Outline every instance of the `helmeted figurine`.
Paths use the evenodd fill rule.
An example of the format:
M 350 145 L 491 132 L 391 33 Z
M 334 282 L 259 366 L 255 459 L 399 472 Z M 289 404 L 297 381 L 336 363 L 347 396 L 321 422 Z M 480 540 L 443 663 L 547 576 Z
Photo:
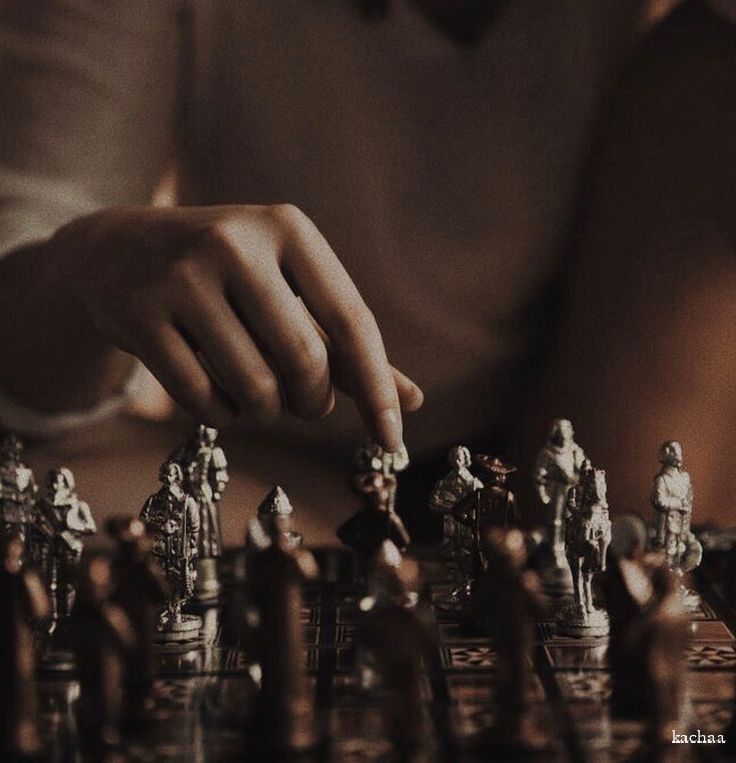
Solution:
M 452 514 L 452 509 L 469 494 L 483 487 L 483 483 L 470 472 L 471 456 L 470 451 L 465 446 L 458 446 L 451 449 L 448 455 L 448 462 L 450 469 L 447 475 L 435 483 L 429 502 L 430 511 L 443 514 L 443 546 L 445 551 L 453 555 L 458 554 L 463 546 L 468 547 L 470 539 L 457 524 Z
M 52 611 L 49 633 L 53 634 L 60 624 L 68 620 L 74 603 L 75 593 L 74 581 L 83 550 L 83 537 L 96 533 L 96 526 L 88 504 L 77 497 L 74 475 L 67 467 L 50 470 L 47 475 L 44 494 L 36 507 L 31 540 L 31 558 L 40 565 L 44 580 L 51 597 Z
M 21 460 L 23 445 L 14 434 L 7 434 L 0 443 L 0 532 L 6 537 L 18 537 L 25 546 L 27 542 L 27 531 L 33 516 L 33 508 L 37 492 L 37 488 L 32 471 Z
M 683 468 L 682 448 L 679 442 L 669 441 L 660 446 L 659 457 L 662 468 L 655 478 L 652 494 L 652 503 L 655 513 L 655 530 L 654 547 L 664 551 L 669 565 L 678 578 L 686 607 L 693 609 L 697 607 L 699 599 L 696 593 L 685 588 L 682 582 L 685 575 L 699 565 L 702 558 L 702 547 L 691 529 L 691 520 L 693 507 L 693 489 L 689 474 Z
M 196 500 L 184 490 L 182 469 L 176 461 L 168 460 L 160 467 L 159 476 L 162 486 L 158 492 L 148 498 L 141 512 L 140 518 L 144 523 L 152 541 L 152 552 L 155 559 L 159 563 L 170 586 L 169 598 L 165 608 L 159 616 L 158 631 L 163 638 L 176 640 L 196 637 L 201 625 L 200 617 L 182 615 L 181 607 L 193 594 L 196 574 L 195 567 L 200 527 L 199 522 L 200 516 Z
M 611 541 L 611 522 L 609 518 L 605 472 L 587 465 L 581 473 L 583 477 L 578 485 L 569 491 L 567 507 L 565 542 L 567 557 L 573 580 L 575 604 L 561 608 L 556 629 L 564 635 L 597 637 L 609 634 L 609 618 L 605 611 L 596 607 L 593 600 L 592 585 L 593 578 L 596 573 L 605 571 L 608 547 Z
M 293 517 L 293 508 L 285 491 L 277 484 L 268 494 L 260 504 L 257 511 L 258 518 L 267 534 L 272 534 L 275 526 L 275 518 L 283 516 L 288 516 L 291 520 Z M 289 529 L 287 539 L 293 546 L 300 547 L 303 545 L 303 538 L 302 534 Z
M 31 625 L 50 617 L 50 603 L 42 581 L 35 569 L 22 565 L 24 546 L 16 535 L 0 540 L 0 598 L 4 613 L 0 620 L 0 724 L 0 757 L 4 760 L 24 760 L 39 759 L 42 747 L 37 724 L 36 686 L 34 673 L 35 657 Z
M 555 419 L 552 424 L 548 441 L 538 456 L 534 475 L 539 498 L 545 506 L 550 506 L 552 510 L 552 535 L 551 539 L 555 562 L 558 568 L 565 567 L 564 530 L 565 509 L 569 489 L 578 483 L 579 475 L 585 456 L 582 448 L 575 443 L 572 423 L 566 419 Z

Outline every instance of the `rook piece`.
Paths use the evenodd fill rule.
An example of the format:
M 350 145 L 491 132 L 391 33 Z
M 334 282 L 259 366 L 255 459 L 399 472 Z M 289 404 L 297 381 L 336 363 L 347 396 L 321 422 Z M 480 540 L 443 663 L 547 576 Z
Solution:
M 25 760 L 40 755 L 42 746 L 37 727 L 35 667 L 33 639 L 30 623 L 41 621 L 50 615 L 50 603 L 41 579 L 33 568 L 23 567 L 22 560 L 24 548 L 20 539 L 16 536 L 3 540 L 0 544 L 2 551 L 2 564 L 0 568 L 0 599 L 3 603 L 3 615 L 0 619 L 0 721 L 0 756 L 6 760 Z
M 161 570 L 150 557 L 152 545 L 142 521 L 136 518 L 115 518 L 107 521 L 106 528 L 116 545 L 112 568 L 114 583 L 113 600 L 126 614 L 135 635 L 133 646 L 126 652 L 126 687 L 123 711 L 123 725 L 126 730 L 136 730 L 144 726 L 149 717 L 153 671 L 152 640 L 160 610 L 167 599 L 168 592 Z
M 611 540 L 611 523 L 609 518 L 605 474 L 603 470 L 593 468 L 587 460 L 582 469 L 580 483 L 569 492 L 565 536 L 567 557 L 572 575 L 574 591 L 574 604 L 564 606 L 558 615 L 557 629 L 560 634 L 579 637 L 583 636 L 596 637 L 609 635 L 609 620 L 607 612 L 594 606 L 592 587 L 593 578 L 596 573 L 605 571 L 607 553 Z
M 276 486 L 268 494 L 259 506 L 257 512 L 259 520 L 263 526 L 266 533 L 271 536 L 275 529 L 275 521 L 277 517 L 284 516 L 288 517 L 290 525 L 293 512 L 293 508 L 286 493 L 280 486 Z M 287 539 L 290 544 L 296 547 L 301 547 L 303 543 L 303 535 L 290 529 L 287 532 Z
M 699 604 L 699 595 L 684 585 L 685 575 L 698 566 L 702 558 L 702 547 L 691 529 L 691 521 L 693 505 L 693 490 L 689 474 L 683 469 L 682 448 L 678 442 L 669 441 L 660 446 L 659 457 L 662 468 L 655 478 L 652 495 L 652 502 L 655 513 L 655 532 L 654 547 L 664 551 L 669 565 L 678 579 L 681 594 L 686 607 L 690 611 L 696 610 Z
M 170 456 L 170 460 L 178 462 L 182 469 L 184 477 L 183 488 L 196 499 L 199 513 L 200 529 L 196 565 L 197 574 L 193 599 L 204 602 L 216 599 L 220 591 L 220 584 L 216 560 L 222 552 L 219 512 L 219 504 L 229 479 L 224 451 L 215 444 L 218 433 L 217 429 L 200 425 L 195 428 L 186 444 Z
M 557 570 L 564 574 L 566 566 L 565 549 L 565 533 L 564 522 L 568 490 L 578 483 L 580 471 L 585 457 L 583 450 L 575 443 L 572 423 L 566 419 L 555 419 L 552 424 L 548 441 L 538 456 L 535 472 L 535 479 L 538 495 L 543 505 L 551 507 L 552 519 L 551 545 Z
M 167 461 L 161 467 L 159 475 L 163 487 L 146 501 L 140 516 L 152 540 L 152 551 L 154 558 L 161 567 L 170 587 L 168 602 L 158 618 L 157 630 L 160 638 L 165 641 L 176 641 L 197 638 L 202 623 L 200 617 L 182 614 L 182 606 L 193 595 L 196 572 L 195 567 L 199 534 L 199 513 L 195 499 L 185 491 L 182 485 L 183 477 L 181 468 L 176 461 Z
M 85 759 L 91 761 L 106 761 L 106 752 L 120 744 L 120 725 L 123 702 L 123 684 L 127 677 L 125 671 L 128 654 L 135 648 L 135 631 L 124 611 L 111 601 L 113 586 L 112 566 L 109 559 L 97 556 L 91 559 L 84 565 L 80 576 L 78 601 L 70 625 L 80 687 L 80 697 L 78 707 L 79 734 Z
M 14 434 L 7 434 L 0 444 L 0 520 L 2 524 L 2 534 L 6 537 L 18 537 L 25 546 L 29 543 L 27 533 L 29 525 L 32 520 L 37 488 L 32 471 L 21 460 L 23 445 Z
M 254 740 L 263 744 L 273 754 L 305 751 L 314 748 L 320 740 L 315 717 L 313 700 L 307 680 L 305 658 L 306 653 L 301 616 L 303 602 L 302 587 L 305 583 L 316 579 L 318 574 L 317 564 L 310 552 L 295 547 L 288 542 L 288 517 L 282 515 L 275 520 L 275 529 L 268 547 L 250 550 L 251 592 L 259 616 L 257 652 L 261 668 L 261 688 L 257 697 L 256 716 L 253 731 Z

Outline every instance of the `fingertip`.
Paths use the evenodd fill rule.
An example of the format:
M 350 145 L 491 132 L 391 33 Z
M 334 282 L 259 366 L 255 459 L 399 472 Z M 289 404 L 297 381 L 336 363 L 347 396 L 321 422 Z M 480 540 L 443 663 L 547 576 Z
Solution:
M 394 408 L 389 408 L 378 413 L 376 417 L 376 433 L 377 439 L 380 445 L 390 452 L 396 452 L 401 449 L 403 442 L 403 429 L 400 411 Z
M 330 393 L 324 406 L 320 413 L 319 418 L 324 418 L 331 414 L 335 407 L 336 401 L 335 395 L 334 388 L 330 388 Z

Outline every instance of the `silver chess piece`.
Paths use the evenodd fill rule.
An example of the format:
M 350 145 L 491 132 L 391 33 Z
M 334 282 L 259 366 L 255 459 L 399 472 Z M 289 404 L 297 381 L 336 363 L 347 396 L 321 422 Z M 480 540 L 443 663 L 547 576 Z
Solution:
M 470 472 L 471 454 L 468 448 L 464 446 L 456 446 L 449 451 L 448 458 L 448 463 L 450 470 L 447 475 L 435 483 L 429 500 L 429 509 L 433 512 L 442 514 L 443 520 L 443 551 L 449 556 L 456 556 L 472 542 L 463 526 L 459 525 L 453 517 L 452 510 L 458 504 L 469 494 L 483 487 L 483 483 Z
M 365 483 L 371 479 L 365 475 L 380 474 L 386 478 L 383 482 L 386 487 L 385 499 L 387 511 L 391 512 L 395 510 L 397 480 L 396 475 L 406 469 L 410 462 L 407 449 L 403 444 L 399 450 L 395 452 L 388 451 L 372 441 L 368 441 L 361 446 L 357 452 L 354 461 L 356 469 L 355 485 L 359 492 L 366 493 Z
M 181 465 L 184 477 L 183 488 L 195 498 L 199 510 L 200 526 L 196 566 L 197 575 L 193 599 L 204 602 L 216 599 L 220 592 L 220 584 L 216 560 L 222 555 L 222 547 L 219 511 L 219 505 L 229 479 L 224 451 L 215 443 L 219 432 L 215 428 L 199 425 L 194 429 L 185 445 L 173 453 L 170 458 Z
M 659 460 L 662 465 L 660 472 L 655 477 L 652 494 L 652 503 L 655 514 L 655 528 L 654 547 L 664 551 L 670 568 L 677 577 L 684 604 L 689 611 L 695 610 L 699 605 L 699 594 L 683 585 L 685 576 L 699 565 L 702 559 L 703 548 L 691 529 L 691 522 L 693 506 L 693 490 L 690 477 L 683 467 L 682 446 L 676 441 L 667 441 L 660 447 Z
M 33 516 L 33 509 L 37 493 L 37 488 L 32 471 L 22 462 L 22 442 L 13 434 L 7 434 L 0 443 L 0 530 L 6 538 L 17 537 L 25 547 L 29 543 L 27 531 Z
M 580 472 L 585 456 L 583 449 L 575 442 L 573 426 L 568 419 L 555 419 L 552 424 L 548 440 L 538 456 L 534 474 L 538 495 L 543 505 L 550 507 L 552 516 L 551 543 L 555 566 L 558 572 L 558 577 L 567 576 L 564 540 L 565 536 L 564 522 L 568 491 L 578 483 Z
M 159 476 L 162 486 L 159 491 L 148 498 L 140 514 L 152 541 L 152 554 L 162 569 L 170 587 L 170 594 L 165 608 L 160 614 L 157 626 L 158 637 L 163 641 L 182 641 L 197 638 L 203 621 L 198 616 L 182 614 L 182 606 L 193 596 L 196 576 L 195 562 L 197 557 L 200 527 L 200 516 L 196 500 L 184 490 L 182 469 L 176 461 L 168 460 L 160 467 Z
M 275 532 L 278 517 L 288 517 L 291 521 L 294 510 L 285 491 L 278 485 L 271 490 L 258 507 L 257 515 L 266 533 L 270 536 Z M 298 548 L 303 546 L 303 537 L 301 533 L 291 530 L 289 521 L 289 527 L 286 538 L 289 544 Z
M 595 606 L 591 584 L 596 573 L 605 571 L 608 548 L 611 542 L 611 523 L 608 510 L 606 477 L 603 470 L 593 469 L 588 460 L 583 466 L 580 483 L 570 491 L 568 496 L 565 538 L 566 552 L 574 584 L 574 604 L 565 606 L 558 612 L 557 631 L 564 635 L 579 637 L 597 637 L 609 635 L 609 618 L 605 611 Z

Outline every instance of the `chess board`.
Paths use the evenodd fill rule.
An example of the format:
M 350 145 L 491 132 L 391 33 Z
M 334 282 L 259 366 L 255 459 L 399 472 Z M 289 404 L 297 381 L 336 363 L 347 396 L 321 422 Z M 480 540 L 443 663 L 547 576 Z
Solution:
M 248 741 L 244 733 L 255 690 L 244 649 L 228 640 L 223 624 L 237 558 L 235 551 L 222 561 L 225 595 L 219 605 L 195 609 L 204 618 L 204 636 L 201 642 L 164 648 L 157 652 L 157 675 L 150 729 L 139 737 L 126 739 L 120 761 L 212 761 L 249 760 Z M 383 761 L 391 758 L 391 745 L 385 730 L 379 697 L 360 688 L 355 669 L 355 644 L 361 621 L 353 567 L 349 554 L 339 548 L 315 551 L 325 578 L 306 590 L 303 619 L 307 646 L 306 661 L 318 711 L 327 733 L 328 746 L 312 758 L 330 761 Z M 541 759 L 551 761 L 593 761 L 597 763 L 627 760 L 639 746 L 643 726 L 639 722 L 614 718 L 609 709 L 611 678 L 606 661 L 606 639 L 576 639 L 556 635 L 553 619 L 537 622 L 535 648 L 529 657 L 534 669 L 528 690 L 534 721 L 549 737 L 553 746 Z M 431 625 L 437 634 L 435 662 L 427 666 L 425 691 L 428 717 L 439 717 L 430 711 L 431 701 L 447 723 L 432 726 L 437 739 L 430 746 L 429 760 L 485 761 L 494 759 L 474 748 L 474 738 L 492 721 L 497 657 L 488 639 L 464 626 L 458 616 L 429 605 Z M 736 613 L 726 602 L 722 571 L 707 555 L 698 582 L 703 604 L 692 616 L 692 640 L 687 656 L 689 677 L 688 724 L 706 734 L 720 732 L 731 717 L 736 670 Z M 51 679 L 39 676 L 41 724 L 48 746 L 48 760 L 75 761 L 78 744 L 74 708 L 80 689 L 73 675 Z M 416 550 L 430 602 L 452 588 L 447 569 L 434 551 Z M 718 751 L 703 745 L 682 750 L 693 760 L 712 760 Z

